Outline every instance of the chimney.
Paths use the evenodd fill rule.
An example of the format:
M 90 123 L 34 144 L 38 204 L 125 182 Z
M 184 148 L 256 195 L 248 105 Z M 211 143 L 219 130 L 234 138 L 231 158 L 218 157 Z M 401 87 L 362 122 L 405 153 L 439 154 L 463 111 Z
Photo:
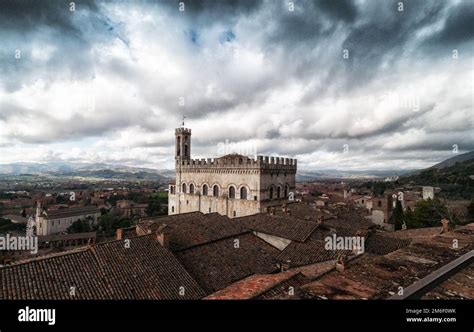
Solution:
M 322 225 L 323 224 L 323 220 L 322 215 L 318 215 L 320 216 L 317 216 L 317 223 L 318 225 Z
M 281 272 L 284 272 L 289 270 L 290 269 L 290 265 L 291 261 L 289 260 L 285 260 L 287 261 L 282 261 L 280 264 Z
M 156 233 L 156 238 L 161 245 L 166 248 L 170 247 L 169 246 L 169 237 L 167 233 L 166 235 L 166 229 L 167 225 L 166 224 L 162 224 L 158 229 Z
M 120 228 L 119 227 L 116 231 L 116 240 L 121 240 L 123 236 L 123 230 Z
M 345 269 L 345 259 L 343 255 L 342 254 L 338 254 L 337 259 L 336 257 L 336 262 L 335 266 L 337 271 L 341 273 L 343 273 Z
M 445 233 L 449 232 L 449 220 L 445 219 L 442 219 L 441 221 L 442 225 L 442 229 L 441 233 Z

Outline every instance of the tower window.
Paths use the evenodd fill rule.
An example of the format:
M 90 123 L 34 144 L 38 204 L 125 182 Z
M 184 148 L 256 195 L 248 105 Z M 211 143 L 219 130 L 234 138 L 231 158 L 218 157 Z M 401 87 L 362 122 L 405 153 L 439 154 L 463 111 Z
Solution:
M 208 194 L 208 186 L 206 185 L 204 185 L 202 191 L 203 195 L 207 196 Z
M 213 195 L 214 197 L 218 197 L 219 195 L 219 187 L 216 185 L 214 185 L 213 188 Z
M 185 183 L 183 183 L 182 186 L 182 192 L 185 193 L 186 193 L 186 190 L 187 188 Z
M 173 207 L 172 205 L 171 210 L 174 214 L 174 206 Z
M 246 187 L 242 187 L 240 190 L 240 199 L 242 199 L 246 200 L 247 198 L 247 189 Z
M 273 199 L 273 187 L 270 187 L 269 192 L 269 198 L 272 199 Z
M 194 184 L 190 184 L 189 188 L 189 192 L 190 194 L 194 194 Z
M 229 198 L 234 199 L 235 197 L 235 187 L 231 186 L 229 188 Z
M 281 195 L 281 188 L 282 187 L 278 186 L 276 192 L 277 199 L 279 199 Z
M 181 148 L 181 137 L 178 136 L 177 141 L 177 154 L 178 158 L 180 156 Z

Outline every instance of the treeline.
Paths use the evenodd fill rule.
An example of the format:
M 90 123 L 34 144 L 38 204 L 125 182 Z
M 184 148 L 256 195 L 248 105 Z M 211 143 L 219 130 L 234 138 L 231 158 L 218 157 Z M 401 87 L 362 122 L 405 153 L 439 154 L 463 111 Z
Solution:
M 400 178 L 400 183 L 413 183 L 418 185 L 422 185 L 440 187 L 444 197 L 454 200 L 459 199 L 474 199 L 474 180 L 472 177 L 474 174 L 474 160 L 466 160 L 468 161 L 459 162 L 452 166 L 441 169 L 428 169 L 421 172 L 419 174 Z
M 395 230 L 401 230 L 404 223 L 408 229 L 431 227 L 436 227 L 441 226 L 441 220 L 446 219 L 453 225 L 468 223 L 474 221 L 474 200 L 469 203 L 468 210 L 467 220 L 462 220 L 437 198 L 418 201 L 413 209 L 408 208 L 404 212 L 399 201 L 398 200 L 392 215 L 392 221 L 395 226 Z
M 136 219 L 124 217 L 111 213 L 105 209 L 101 209 L 101 214 L 96 225 L 92 225 L 92 219 L 79 220 L 73 223 L 67 230 L 68 233 L 77 233 L 95 231 L 99 234 L 109 237 L 116 235 L 116 229 L 130 227 L 136 224 Z M 168 196 L 166 192 L 158 192 L 149 196 L 138 193 L 133 193 L 125 197 L 121 197 L 113 196 L 113 200 L 108 202 L 116 206 L 116 201 L 122 199 L 128 199 L 138 203 L 144 202 L 148 203 L 148 207 L 146 211 L 147 215 L 151 217 L 167 215 L 167 208 Z

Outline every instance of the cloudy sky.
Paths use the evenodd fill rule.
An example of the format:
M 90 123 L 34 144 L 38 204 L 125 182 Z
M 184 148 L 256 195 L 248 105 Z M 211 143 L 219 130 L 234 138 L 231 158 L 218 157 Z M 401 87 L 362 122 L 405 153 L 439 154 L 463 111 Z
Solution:
M 186 115 L 186 126 L 193 129 L 193 157 L 213 157 L 232 151 L 298 157 L 299 169 L 339 169 L 343 170 L 388 169 L 407 169 L 425 167 L 459 153 L 474 150 L 473 82 L 474 78 L 473 36 L 474 4 L 472 0 L 452 1 L 378 1 L 374 0 L 336 1 L 275 0 L 259 1 L 91 1 L 7 1 L 0 2 L 0 163 L 61 161 L 98 162 L 157 168 L 173 168 L 174 130 Z

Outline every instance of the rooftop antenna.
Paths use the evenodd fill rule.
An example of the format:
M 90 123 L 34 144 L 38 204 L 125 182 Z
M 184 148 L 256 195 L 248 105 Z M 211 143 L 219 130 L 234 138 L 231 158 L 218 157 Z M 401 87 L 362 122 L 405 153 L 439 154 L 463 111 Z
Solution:
M 183 115 L 182 126 L 183 128 L 185 125 L 184 119 L 187 117 Z

